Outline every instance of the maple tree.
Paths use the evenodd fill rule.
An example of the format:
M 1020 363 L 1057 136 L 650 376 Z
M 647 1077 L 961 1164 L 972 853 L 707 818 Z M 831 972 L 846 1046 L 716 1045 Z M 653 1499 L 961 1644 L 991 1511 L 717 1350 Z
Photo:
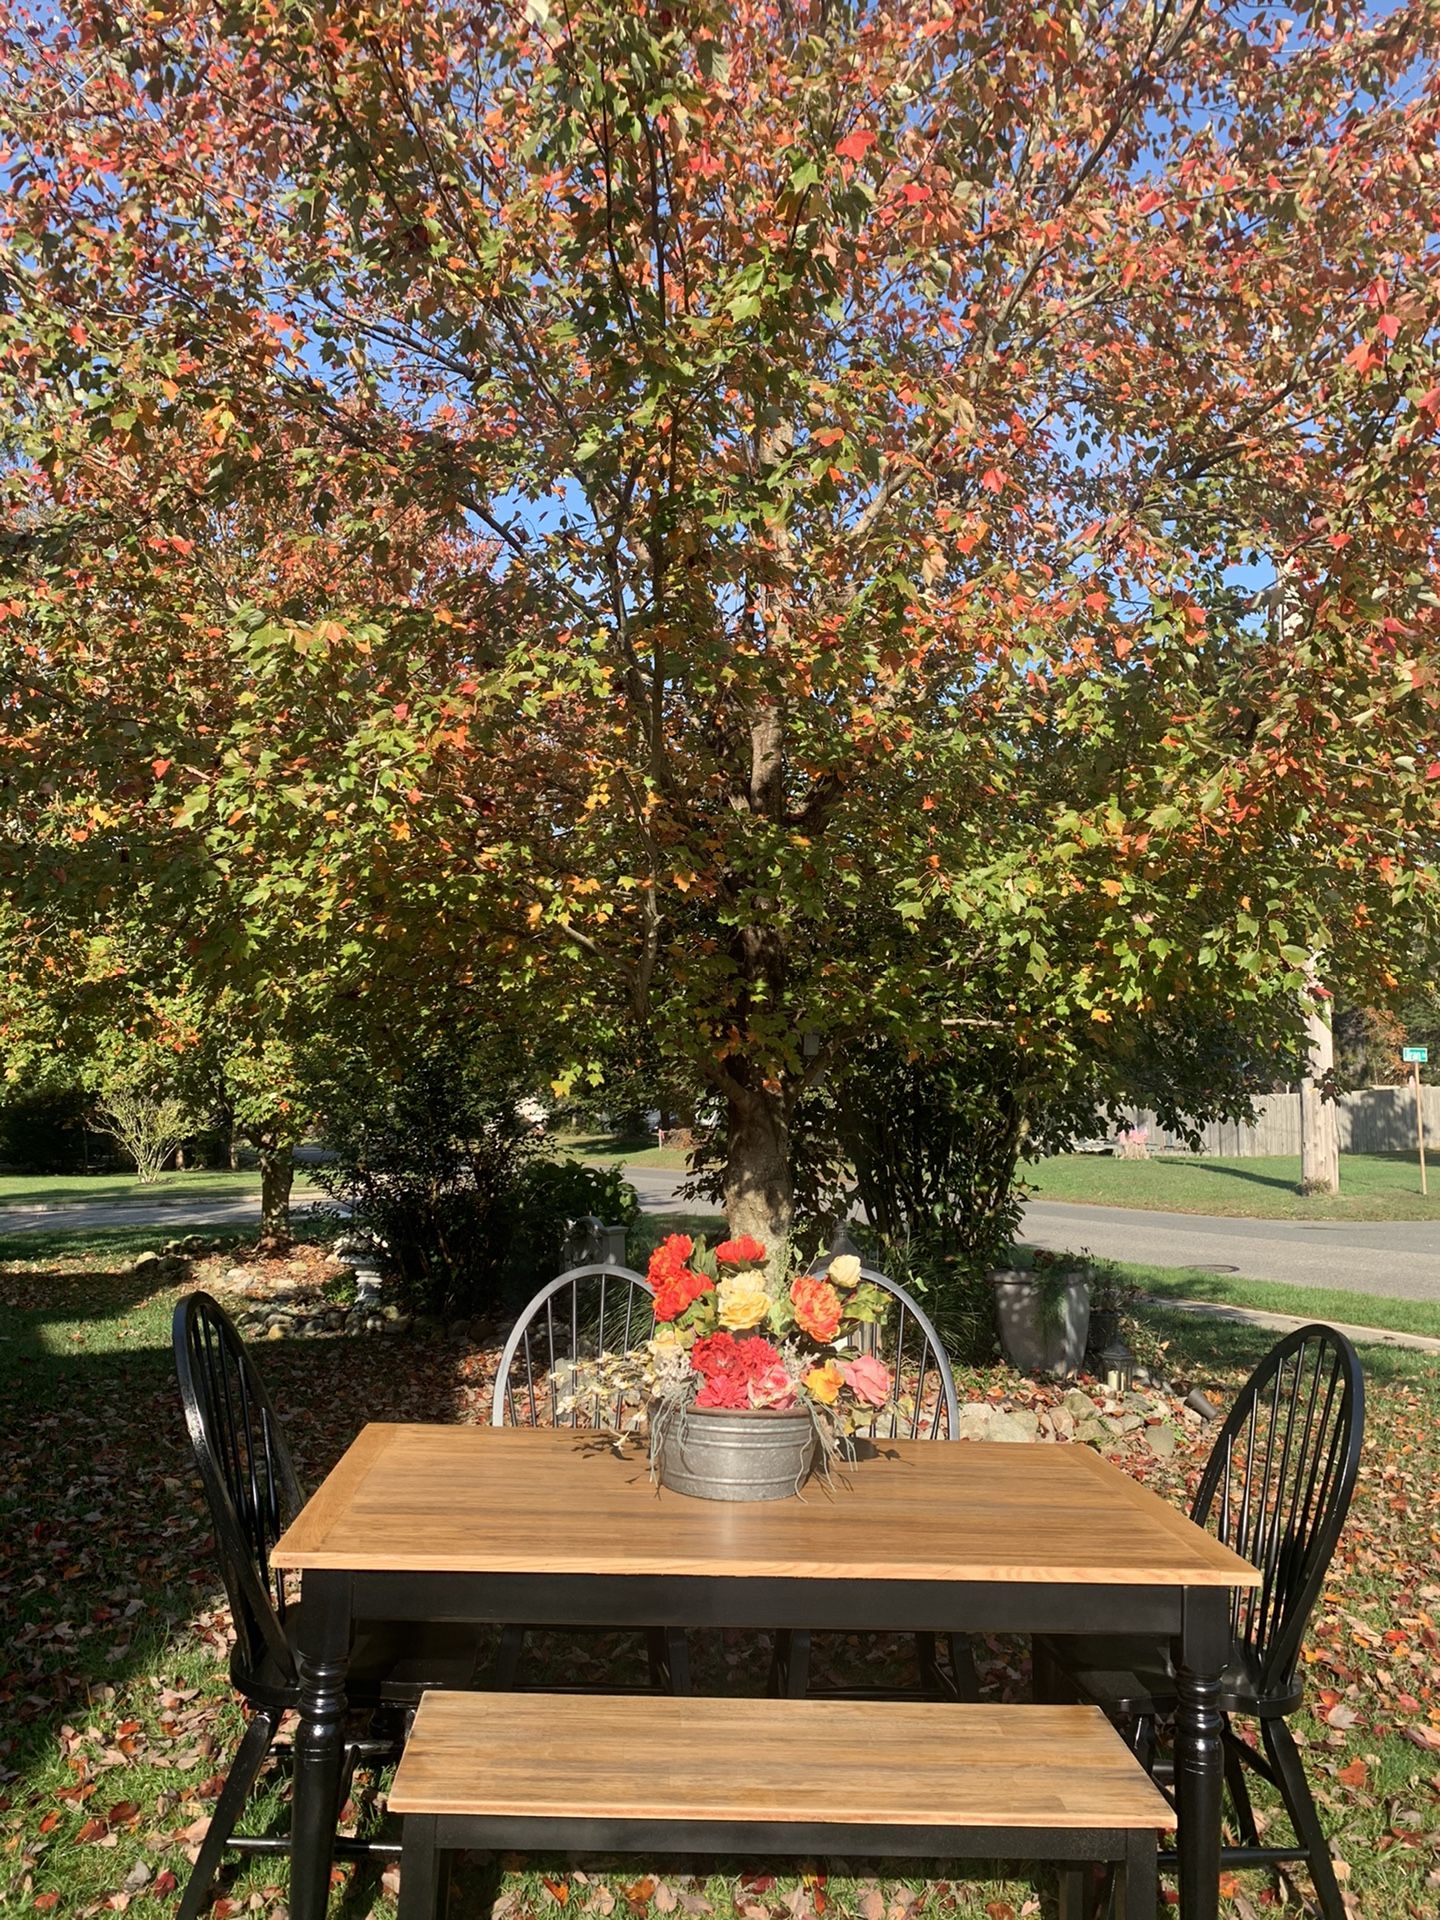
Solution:
M 1038 1063 L 1133 1048 L 1146 1023 L 1195 1005 L 1292 1034 L 1309 961 L 1369 1002 L 1392 993 L 1389 916 L 1430 917 L 1435 787 L 1436 16 L 1419 0 L 1372 20 L 1354 3 L 1299 17 L 1266 6 L 803 0 L 367 5 L 320 14 L 250 1 L 135 13 L 82 0 L 43 18 L 9 7 L 3 41 L 0 372 L 9 420 L 5 750 L 14 771 L 12 861 L 56 899 L 112 900 L 119 842 L 153 912 L 233 972 L 283 935 L 292 964 L 360 985 L 442 977 L 568 1031 L 577 1080 L 605 1035 L 630 1022 L 725 1105 L 730 1225 L 772 1239 L 789 1225 L 789 1118 L 839 1051 L 870 1034 L 934 1055 L 977 1022 Z M 1285 579 L 1284 624 L 1256 609 L 1256 587 Z

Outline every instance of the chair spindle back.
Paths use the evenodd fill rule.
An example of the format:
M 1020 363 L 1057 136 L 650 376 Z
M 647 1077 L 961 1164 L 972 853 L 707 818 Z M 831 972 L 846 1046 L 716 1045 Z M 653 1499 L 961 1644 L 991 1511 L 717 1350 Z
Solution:
M 1335 1329 L 1316 1323 L 1295 1330 L 1272 1348 L 1242 1389 L 1216 1441 L 1196 1495 L 1192 1515 L 1260 1570 L 1263 1584 L 1237 1592 L 1232 1611 L 1232 1631 L 1252 1661 L 1262 1695 L 1281 1696 L 1292 1686 L 1305 1628 L 1323 1582 L 1354 1491 L 1363 1441 L 1364 1377 L 1353 1345 Z
M 652 1288 L 642 1275 L 623 1266 L 596 1264 L 574 1267 L 544 1286 L 530 1301 L 508 1337 L 498 1368 L 492 1407 L 492 1425 L 588 1427 L 621 1425 L 625 1398 L 620 1390 L 562 1410 L 565 1386 L 555 1375 L 568 1364 L 596 1360 L 603 1354 L 627 1354 L 648 1341 L 654 1333 Z
M 173 1348 L 187 1428 L 211 1514 L 222 1573 L 237 1636 L 232 1670 L 256 1672 L 268 1651 L 286 1676 L 294 1670 L 283 1623 L 287 1606 L 284 1576 L 270 1565 L 270 1551 L 304 1500 L 275 1408 L 233 1323 L 212 1296 L 198 1291 L 177 1302 L 172 1323 Z
M 861 1351 L 872 1354 L 889 1368 L 893 1386 L 889 1400 L 877 1411 L 873 1426 L 861 1430 L 877 1439 L 955 1439 L 958 1432 L 958 1400 L 950 1361 L 936 1328 L 911 1293 L 877 1269 L 862 1265 L 861 1278 L 887 1295 L 887 1309 L 881 1321 L 861 1328 L 857 1343 Z

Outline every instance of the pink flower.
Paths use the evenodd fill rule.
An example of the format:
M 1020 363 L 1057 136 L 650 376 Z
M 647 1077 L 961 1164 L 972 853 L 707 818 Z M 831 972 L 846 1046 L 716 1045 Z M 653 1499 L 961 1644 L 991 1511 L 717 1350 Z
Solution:
M 795 1406 L 796 1387 L 779 1358 L 755 1374 L 749 1382 L 749 1399 L 752 1406 L 758 1408 L 766 1407 L 784 1410 Z
M 879 1409 L 888 1402 L 891 1392 L 891 1377 L 889 1369 L 873 1355 L 864 1354 L 852 1362 L 841 1361 L 840 1365 L 846 1384 L 860 1403 Z

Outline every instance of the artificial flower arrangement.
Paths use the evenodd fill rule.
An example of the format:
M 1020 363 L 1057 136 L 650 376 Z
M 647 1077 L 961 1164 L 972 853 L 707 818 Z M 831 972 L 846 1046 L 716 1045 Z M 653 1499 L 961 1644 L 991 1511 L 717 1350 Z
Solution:
M 869 1426 L 893 1396 L 891 1370 L 868 1348 L 863 1329 L 879 1321 L 887 1303 L 882 1290 L 863 1280 L 860 1260 L 852 1255 L 836 1255 L 821 1272 L 811 1266 L 797 1270 L 750 1235 L 727 1240 L 712 1249 L 676 1233 L 654 1250 L 647 1269 L 654 1296 L 655 1335 L 630 1354 L 610 1354 L 561 1369 L 562 1412 L 603 1401 L 620 1414 L 615 1424 L 624 1433 L 650 1432 L 653 1450 L 666 1425 L 689 1410 L 809 1412 L 827 1457 Z

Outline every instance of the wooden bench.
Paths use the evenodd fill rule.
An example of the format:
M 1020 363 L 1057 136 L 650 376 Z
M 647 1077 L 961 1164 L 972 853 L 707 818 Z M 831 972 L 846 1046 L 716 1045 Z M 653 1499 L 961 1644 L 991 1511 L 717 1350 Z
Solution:
M 1080 1706 L 1000 1706 L 933 1703 L 434 1692 L 425 1695 L 387 1800 L 404 1818 L 399 1920 L 435 1920 L 454 1850 L 622 1852 L 1039 1860 L 1061 1866 L 1061 1911 L 1066 1920 L 1082 1911 L 1083 1863 L 1114 1863 L 1124 1878 L 1124 1920 L 1155 1920 L 1157 1894 L 1157 1833 L 1176 1824 L 1169 1804 L 1098 1709 Z

